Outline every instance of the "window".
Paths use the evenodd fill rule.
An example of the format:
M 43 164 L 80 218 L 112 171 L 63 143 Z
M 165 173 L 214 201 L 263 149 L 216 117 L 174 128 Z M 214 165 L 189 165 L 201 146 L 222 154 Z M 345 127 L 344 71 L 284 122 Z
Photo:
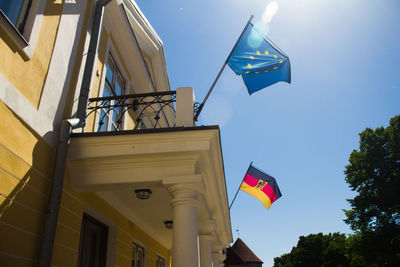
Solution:
M 42 18 L 45 13 L 46 1 L 44 0 L 0 0 L 0 29 L 4 31 L 10 37 L 10 41 L 14 44 L 16 44 L 22 55 L 27 60 L 32 58 L 35 47 L 36 46 L 41 26 Z
M 144 248 L 139 245 L 135 243 L 133 243 L 132 254 L 132 267 L 144 267 Z
M 21 33 L 23 33 L 24 29 L 27 19 L 30 8 L 32 4 L 32 0 L 13 0 L 11 1 L 0 1 L 0 7 L 1 11 L 8 19 L 18 30 Z
M 162 257 L 158 255 L 157 256 L 157 265 L 155 266 L 160 267 L 165 267 L 165 259 Z
M 106 66 L 106 74 L 102 97 L 119 96 L 124 94 L 125 88 L 125 81 L 113 58 L 111 54 L 109 54 Z M 98 126 L 98 132 L 109 131 L 115 131 L 121 129 L 122 122 L 122 118 L 121 107 L 115 107 L 113 108 L 105 107 L 101 110 L 100 114 Z M 115 105 L 116 101 L 112 100 L 107 106 Z
M 84 213 L 83 218 L 82 227 L 80 241 L 79 254 L 78 267 L 105 267 L 106 265 L 107 237 L 108 235 L 108 227 L 102 223 L 90 216 Z

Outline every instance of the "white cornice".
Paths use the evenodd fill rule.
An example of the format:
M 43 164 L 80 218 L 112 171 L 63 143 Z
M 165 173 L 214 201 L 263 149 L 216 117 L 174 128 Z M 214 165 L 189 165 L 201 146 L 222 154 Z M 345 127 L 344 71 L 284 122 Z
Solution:
M 170 87 L 167 68 L 164 52 L 163 44 L 160 38 L 145 17 L 135 2 L 130 0 L 124 0 L 123 5 L 127 13 L 129 22 L 138 40 L 140 48 L 144 50 L 151 58 L 154 70 L 156 81 L 156 86 L 159 91 L 167 91 L 171 90 Z

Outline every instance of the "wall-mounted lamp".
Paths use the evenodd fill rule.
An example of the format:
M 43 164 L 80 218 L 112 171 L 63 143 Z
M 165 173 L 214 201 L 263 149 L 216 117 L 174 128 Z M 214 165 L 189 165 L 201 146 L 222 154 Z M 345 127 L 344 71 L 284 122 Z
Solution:
M 168 220 L 164 221 L 164 224 L 167 229 L 172 229 L 173 227 L 173 221 L 171 220 Z
M 135 192 L 135 194 L 138 199 L 144 200 L 149 199 L 152 193 L 153 192 L 149 189 L 137 189 L 133 191 Z

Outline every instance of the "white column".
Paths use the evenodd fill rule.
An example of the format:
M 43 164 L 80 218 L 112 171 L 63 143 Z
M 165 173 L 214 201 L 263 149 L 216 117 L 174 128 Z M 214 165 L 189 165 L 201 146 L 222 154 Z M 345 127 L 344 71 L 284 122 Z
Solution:
M 172 184 L 168 189 L 173 197 L 171 204 L 173 208 L 173 237 L 172 260 L 172 267 L 199 267 L 198 242 L 198 210 L 199 202 L 197 198 L 199 191 L 196 185 L 188 183 Z
M 200 256 L 200 266 L 203 267 L 212 267 L 212 235 L 213 233 L 216 229 L 216 225 L 214 221 L 210 220 L 208 221 L 201 221 L 199 224 L 199 234 Z
M 226 258 L 226 255 L 220 254 L 220 259 L 219 263 L 220 261 L 220 266 L 223 267 L 224 266 L 224 262 Z
M 212 255 L 213 267 L 220 267 L 220 254 L 217 252 L 213 252 Z
M 212 246 L 212 255 L 213 267 L 218 267 L 223 266 L 223 261 L 225 260 L 225 256 L 221 254 L 223 253 L 222 252 L 223 246 L 221 242 L 217 242 L 219 243 L 213 243 Z
M 226 256 L 228 255 L 222 253 L 222 250 L 229 247 L 229 243 L 225 243 L 223 242 L 222 244 L 220 256 L 220 265 L 223 266 L 224 266 L 224 261 L 226 260 Z
M 218 242 L 213 242 L 212 245 L 212 255 L 213 267 L 220 267 L 221 265 L 221 261 L 220 263 L 222 252 L 222 243 Z
M 210 235 L 199 235 L 200 255 L 200 266 L 203 267 L 212 267 L 212 236 Z

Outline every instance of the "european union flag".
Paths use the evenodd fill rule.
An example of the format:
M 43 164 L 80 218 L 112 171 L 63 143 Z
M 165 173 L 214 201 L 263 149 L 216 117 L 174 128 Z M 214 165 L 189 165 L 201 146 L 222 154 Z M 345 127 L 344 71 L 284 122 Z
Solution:
M 241 75 L 250 95 L 255 92 L 278 82 L 282 81 L 290 83 L 291 79 L 290 62 L 288 57 L 282 52 L 272 45 L 262 33 L 250 22 L 249 22 L 234 50 L 228 60 L 228 64 L 233 71 L 238 75 Z

